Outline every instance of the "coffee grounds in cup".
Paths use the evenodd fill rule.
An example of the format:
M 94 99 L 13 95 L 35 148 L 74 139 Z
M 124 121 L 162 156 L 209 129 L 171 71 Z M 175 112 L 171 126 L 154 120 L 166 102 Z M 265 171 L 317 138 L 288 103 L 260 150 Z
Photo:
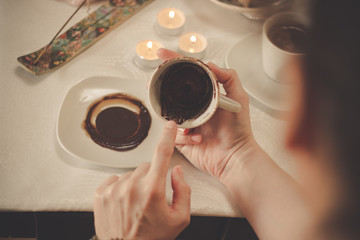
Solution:
M 207 72 L 200 66 L 194 63 L 180 62 L 172 65 L 161 74 L 159 78 L 161 81 L 160 94 L 161 114 L 165 119 L 174 121 L 178 124 L 181 124 L 187 120 L 194 119 L 198 117 L 206 111 L 212 100 L 213 96 L 213 87 L 212 82 Z

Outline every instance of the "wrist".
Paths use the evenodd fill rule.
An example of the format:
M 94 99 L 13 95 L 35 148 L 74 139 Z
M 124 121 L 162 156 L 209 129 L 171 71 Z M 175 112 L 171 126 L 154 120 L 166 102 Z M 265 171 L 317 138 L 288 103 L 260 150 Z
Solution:
M 230 157 L 226 166 L 224 170 L 219 179 L 227 188 L 231 187 L 230 185 L 234 183 L 239 181 L 240 176 L 244 177 L 246 173 L 246 169 L 251 163 L 257 159 L 263 157 L 260 155 L 267 155 L 258 144 L 252 136 L 244 143 L 235 150 Z

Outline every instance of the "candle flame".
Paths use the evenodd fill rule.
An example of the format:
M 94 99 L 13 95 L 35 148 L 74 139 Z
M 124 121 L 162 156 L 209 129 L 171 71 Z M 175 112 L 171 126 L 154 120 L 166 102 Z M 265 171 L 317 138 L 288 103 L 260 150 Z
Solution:
M 175 13 L 172 9 L 170 12 L 169 10 L 169 16 L 170 18 L 174 18 L 175 17 Z
M 150 49 L 154 46 L 153 45 L 152 41 L 148 41 L 147 44 L 146 44 L 149 49 Z
M 196 36 L 192 35 L 190 38 L 190 41 L 193 43 L 195 43 L 197 39 Z

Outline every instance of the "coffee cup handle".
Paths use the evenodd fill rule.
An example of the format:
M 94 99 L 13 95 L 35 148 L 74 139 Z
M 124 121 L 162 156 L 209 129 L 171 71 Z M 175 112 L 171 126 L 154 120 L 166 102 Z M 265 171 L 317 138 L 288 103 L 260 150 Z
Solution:
M 219 107 L 225 110 L 232 112 L 240 112 L 241 108 L 242 108 L 241 104 L 234 100 L 229 98 L 222 94 L 219 94 Z

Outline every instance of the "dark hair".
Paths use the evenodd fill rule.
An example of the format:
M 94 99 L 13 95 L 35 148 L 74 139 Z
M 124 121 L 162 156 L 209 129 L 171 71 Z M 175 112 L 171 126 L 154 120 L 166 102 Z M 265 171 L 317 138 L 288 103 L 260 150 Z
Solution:
M 314 130 L 326 137 L 333 149 L 334 158 L 329 160 L 329 164 L 335 164 L 338 174 L 343 196 L 336 211 L 327 223 L 326 231 L 334 236 L 342 236 L 338 239 L 360 239 L 360 11 L 359 2 L 354 0 L 310 0 L 310 15 L 312 22 L 309 41 L 308 53 L 304 60 L 305 86 L 308 116 L 314 124 Z

